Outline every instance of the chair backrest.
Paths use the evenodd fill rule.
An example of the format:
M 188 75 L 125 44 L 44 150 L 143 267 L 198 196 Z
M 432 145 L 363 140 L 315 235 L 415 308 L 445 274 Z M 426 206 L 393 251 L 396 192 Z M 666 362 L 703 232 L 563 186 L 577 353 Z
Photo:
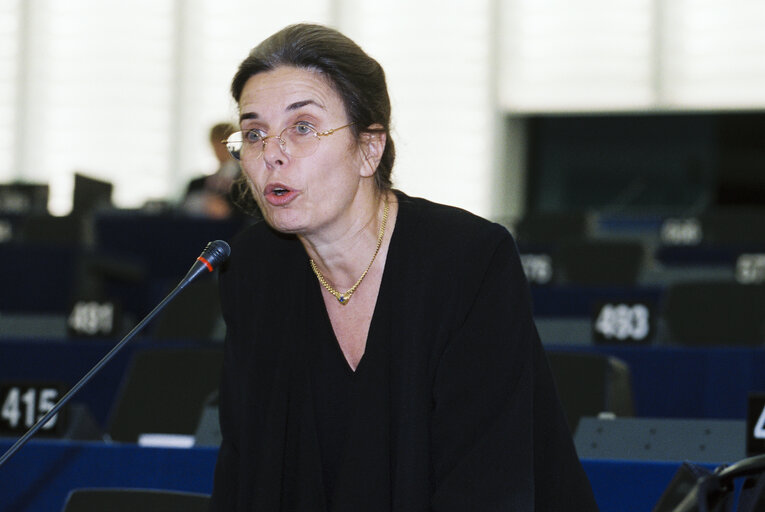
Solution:
M 0 310 L 4 313 L 48 313 L 65 314 L 70 303 L 75 286 L 75 273 L 71 270 L 77 266 L 77 252 L 74 248 L 34 246 L 18 244 L 0 244 L 0 260 L 6 263 L 0 267 L 0 285 L 4 293 L 0 294 Z
M 222 347 L 206 348 L 154 349 L 141 351 L 136 353 L 126 373 L 110 419 L 108 433 L 112 440 L 123 442 L 136 442 L 143 433 L 194 435 L 207 397 L 219 387 L 222 364 Z
M 176 491 L 114 488 L 103 488 L 101 489 L 77 489 L 72 491 L 68 497 L 62 512 L 133 512 L 137 511 L 146 512 L 207 512 L 209 505 L 209 495 Z
M 608 412 L 618 416 L 633 416 L 634 406 L 630 371 L 626 362 L 614 357 L 600 354 L 560 351 L 548 351 L 547 356 L 556 384 L 559 396 L 572 432 L 576 430 L 580 418 L 587 416 L 597 416 L 601 413 Z
M 188 285 L 157 317 L 151 336 L 156 340 L 172 340 L 170 339 L 212 341 L 216 336 L 216 329 L 223 320 L 218 295 L 218 288 L 217 279 L 206 277 Z
M 85 224 L 80 217 L 70 215 L 58 217 L 44 213 L 28 215 L 20 224 L 18 240 L 25 244 L 58 247 L 69 247 L 76 248 L 82 246 L 84 238 Z
M 633 240 L 608 240 L 582 239 L 565 242 L 557 247 L 553 254 L 553 262 L 557 281 L 565 283 L 581 285 L 617 286 L 630 286 L 636 284 L 643 266 L 645 251 L 641 242 Z
M 592 220 L 588 214 L 581 212 L 528 212 L 517 223 L 513 232 L 519 244 L 556 244 L 564 240 L 573 239 L 582 239 L 588 236 L 591 229 Z
M 667 291 L 663 315 L 672 341 L 684 345 L 694 346 L 729 345 L 742 345 L 759 346 L 765 341 L 765 285 L 746 284 L 721 282 L 680 282 L 670 285 Z
M 736 207 L 728 207 L 708 211 L 700 216 L 704 242 L 712 244 L 725 244 L 744 245 L 761 244 L 765 238 L 765 212 L 760 208 Z

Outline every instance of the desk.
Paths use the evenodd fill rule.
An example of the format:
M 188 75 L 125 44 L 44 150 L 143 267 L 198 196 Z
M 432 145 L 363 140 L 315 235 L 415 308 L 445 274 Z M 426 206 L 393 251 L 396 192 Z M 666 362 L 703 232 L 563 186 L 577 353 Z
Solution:
M 34 440 L 24 447 L 0 469 L 0 501 L 3 512 L 55 512 L 60 511 L 70 490 L 85 487 L 119 487 L 168 489 L 204 493 L 211 493 L 217 449 L 211 448 L 172 449 L 140 447 L 133 445 Z M 681 464 L 625 461 L 584 460 L 583 465 L 590 479 L 601 512 L 643 512 L 651 510 Z M 0 440 L 0 449 L 4 453 L 11 444 L 8 440 Z
M 33 440 L 13 456 L 0 470 L 0 509 L 4 512 L 56 512 L 61 510 L 70 491 L 81 487 L 116 487 L 168 489 L 208 493 L 212 491 L 212 480 L 217 448 L 171 449 L 145 448 L 130 444 L 114 444 L 56 441 L 39 441 Z M 0 450 L 4 453 L 12 445 L 7 438 L 0 441 Z
M 135 316 L 142 316 L 149 312 L 184 275 L 208 242 L 218 239 L 230 239 L 251 221 L 240 219 L 217 220 L 172 214 L 152 215 L 131 211 L 120 210 L 98 213 L 93 222 L 95 247 L 87 248 L 71 244 L 11 242 L 0 244 L 0 280 L 4 293 L 0 295 L 0 313 L 51 313 L 64 314 L 69 310 L 71 301 L 78 292 L 101 293 L 120 304 L 128 312 Z M 8 218 L 0 215 L 0 230 L 7 230 Z M 57 239 L 62 234 L 55 232 Z
M 119 340 L 97 340 L 68 340 L 52 341 L 20 340 L 0 342 L 0 380 L 19 381 L 41 381 L 61 383 L 69 388 L 76 383 L 117 344 Z M 139 350 L 159 348 L 172 348 L 176 349 L 208 347 L 218 347 L 222 345 L 200 342 L 168 342 L 160 343 L 145 338 L 134 340 L 124 346 L 102 370 L 72 398 L 72 403 L 86 404 L 101 428 L 106 428 L 113 404 L 120 388 L 125 371 L 133 355 Z
M 626 362 L 630 366 L 635 403 L 636 416 L 666 418 L 712 418 L 745 420 L 748 396 L 749 391 L 765 391 L 765 350 L 760 348 L 731 348 L 651 347 L 606 345 L 588 346 L 552 345 L 545 350 L 598 352 L 614 356 Z
M 546 345 L 546 350 L 598 352 L 616 356 L 630 365 L 637 416 L 667 418 L 700 418 L 745 419 L 748 391 L 765 391 L 765 350 L 753 348 L 705 348 L 671 347 Z M 16 341 L 0 341 L 0 379 L 57 381 L 72 386 L 117 342 L 102 340 L 72 341 Z M 100 426 L 105 426 L 124 371 L 133 353 L 143 348 L 219 346 L 214 344 L 189 342 L 159 343 L 146 339 L 138 339 L 128 344 L 72 401 L 87 404 Z

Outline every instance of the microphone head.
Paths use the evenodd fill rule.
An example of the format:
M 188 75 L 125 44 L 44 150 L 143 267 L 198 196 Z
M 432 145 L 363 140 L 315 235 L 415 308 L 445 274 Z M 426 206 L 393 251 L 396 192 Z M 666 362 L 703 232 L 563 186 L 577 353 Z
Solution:
M 231 251 L 229 244 L 222 240 L 217 240 L 208 243 L 199 258 L 209 264 L 211 271 L 227 260 Z

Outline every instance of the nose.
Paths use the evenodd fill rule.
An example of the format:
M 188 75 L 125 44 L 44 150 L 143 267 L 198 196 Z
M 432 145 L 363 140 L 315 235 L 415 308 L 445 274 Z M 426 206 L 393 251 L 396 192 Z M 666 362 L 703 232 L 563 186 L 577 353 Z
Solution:
M 263 146 L 263 157 L 268 166 L 280 166 L 286 164 L 287 155 L 285 148 L 285 143 L 281 137 L 277 135 L 265 137 L 262 142 Z

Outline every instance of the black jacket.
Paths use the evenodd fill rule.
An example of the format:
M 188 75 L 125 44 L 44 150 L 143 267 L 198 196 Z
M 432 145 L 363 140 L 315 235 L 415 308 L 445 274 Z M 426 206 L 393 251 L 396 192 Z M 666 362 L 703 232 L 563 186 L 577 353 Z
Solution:
M 316 312 L 324 308 L 320 288 L 299 241 L 276 233 L 263 223 L 253 226 L 233 241 L 231 259 L 221 275 L 221 299 L 228 328 L 220 409 L 223 440 L 216 469 L 212 509 L 218 511 L 462 511 L 588 511 L 597 509 L 587 477 L 579 463 L 532 317 L 529 292 L 514 242 L 506 229 L 464 211 L 396 193 L 400 205 L 364 358 L 367 372 L 354 422 L 349 426 L 346 450 L 332 496 L 327 497 L 322 483 L 322 463 L 311 396 L 312 339 Z

